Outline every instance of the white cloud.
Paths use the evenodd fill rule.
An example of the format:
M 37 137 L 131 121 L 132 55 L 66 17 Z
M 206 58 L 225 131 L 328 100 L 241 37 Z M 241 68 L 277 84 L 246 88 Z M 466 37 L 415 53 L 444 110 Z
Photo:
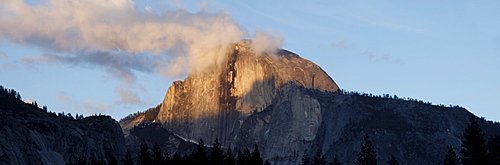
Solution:
M 31 46 L 39 47 L 47 54 L 39 58 L 27 57 L 30 61 L 84 63 L 91 64 L 107 68 L 113 75 L 129 77 L 134 77 L 132 71 L 142 71 L 147 72 L 156 71 L 165 72 L 151 69 L 165 69 L 166 60 L 181 58 L 186 62 L 181 64 L 183 75 L 189 71 L 203 71 L 208 67 L 224 60 L 225 46 L 239 41 L 246 36 L 246 32 L 227 14 L 221 11 L 213 13 L 202 12 L 192 13 L 183 10 L 167 11 L 160 14 L 152 12 L 141 12 L 135 8 L 133 1 L 127 0 L 114 0 L 110 1 L 90 0 L 83 1 L 77 0 L 48 0 L 38 5 L 32 5 L 16 0 L 2 0 L 0 6 L 0 37 L 15 43 Z M 179 0 L 176 6 L 184 6 Z
M 281 47 L 282 43 L 282 37 L 276 34 L 272 34 L 262 30 L 258 29 L 255 33 L 254 37 L 252 39 L 251 46 L 254 51 L 258 54 L 274 54 L 277 50 L 277 49 Z
M 133 1 L 129 0 L 113 0 L 109 1 L 93 0 L 46 0 L 36 4 L 29 4 L 23 1 L 15 0 L 2 0 L 0 6 L 0 38 L 9 40 L 14 43 L 41 48 L 45 53 L 40 56 L 26 56 L 23 61 L 28 63 L 41 62 L 59 62 L 82 66 L 93 65 L 100 67 L 127 83 L 135 82 L 134 71 L 145 72 L 159 72 L 166 76 L 174 77 L 186 74 L 191 71 L 196 72 L 204 71 L 226 59 L 227 46 L 244 38 L 248 34 L 224 11 L 210 13 L 206 12 L 207 4 L 202 4 L 202 11 L 195 13 L 190 13 L 184 10 L 185 6 L 181 1 L 173 1 L 173 6 L 177 6 L 177 10 L 172 11 L 156 12 L 153 7 L 147 6 L 144 13 L 137 9 Z M 259 51 L 269 51 L 275 47 L 281 46 L 281 38 L 259 30 L 254 37 L 255 48 Z

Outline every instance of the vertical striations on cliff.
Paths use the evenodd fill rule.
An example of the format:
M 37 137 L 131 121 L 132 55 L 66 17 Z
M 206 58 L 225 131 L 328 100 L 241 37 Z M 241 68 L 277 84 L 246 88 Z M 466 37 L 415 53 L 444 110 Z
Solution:
M 207 141 L 212 141 L 216 138 L 220 138 L 222 145 L 229 145 L 233 144 L 245 117 L 262 111 L 273 103 L 283 86 L 290 84 L 306 88 L 329 92 L 336 92 L 339 88 L 335 82 L 317 65 L 286 50 L 279 50 L 274 54 L 256 54 L 250 47 L 251 41 L 242 41 L 232 46 L 226 62 L 219 66 L 215 66 L 209 71 L 189 75 L 184 81 L 175 81 L 168 90 L 157 118 L 164 126 L 183 137 L 194 139 L 202 137 Z

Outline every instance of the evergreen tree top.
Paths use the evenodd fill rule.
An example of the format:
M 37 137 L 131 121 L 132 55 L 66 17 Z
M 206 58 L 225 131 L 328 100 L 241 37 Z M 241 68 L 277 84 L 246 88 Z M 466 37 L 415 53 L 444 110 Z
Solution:
M 461 160 L 463 164 L 470 165 L 481 164 L 485 164 L 487 151 L 487 147 L 486 149 L 484 134 L 482 130 L 479 126 L 477 119 L 476 121 L 476 116 L 472 115 L 469 120 L 469 123 L 465 129 L 463 135 L 464 135 L 464 139 L 462 141 L 462 147 L 461 151 L 462 155 Z
M 376 152 L 372 143 L 368 135 L 368 133 L 366 133 L 364 137 L 364 141 L 361 145 L 361 151 L 359 152 L 357 152 L 355 164 L 358 165 L 377 165 Z

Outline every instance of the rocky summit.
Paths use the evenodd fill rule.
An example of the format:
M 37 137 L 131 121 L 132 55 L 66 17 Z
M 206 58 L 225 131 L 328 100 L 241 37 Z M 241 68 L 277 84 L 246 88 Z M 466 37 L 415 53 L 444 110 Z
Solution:
M 449 145 L 459 152 L 463 131 L 471 114 L 466 109 L 456 106 L 452 107 L 438 106 L 408 98 L 404 99 L 388 95 L 380 96 L 341 91 L 337 85 L 319 66 L 291 52 L 282 49 L 273 54 L 257 54 L 251 48 L 251 41 L 243 41 L 232 46 L 226 62 L 203 73 L 192 73 L 183 81 L 173 82 L 160 106 L 150 113 L 136 115 L 120 121 L 125 132 L 140 124 L 142 129 L 149 123 L 158 123 L 170 133 L 172 137 L 194 141 L 201 139 L 208 142 L 218 139 L 223 146 L 238 149 L 258 145 L 265 160 L 269 160 L 273 164 L 299 164 L 306 149 L 309 155 L 313 155 L 316 150 L 321 149 L 329 161 L 338 156 L 340 161 L 349 164 L 353 162 L 363 140 L 363 135 L 369 134 L 377 151 L 379 161 L 384 162 L 389 160 L 392 153 L 401 164 L 434 164 L 442 161 Z M 500 134 L 500 124 L 480 120 L 480 124 L 484 127 L 487 135 Z M 132 139 L 128 143 L 137 145 L 141 138 L 132 134 L 126 139 Z M 175 145 L 170 145 L 170 151 L 175 151 Z
M 280 101 L 282 94 L 288 92 L 286 86 L 295 86 L 327 92 L 336 92 L 339 88 L 335 83 L 320 67 L 309 61 L 302 58 L 295 54 L 285 50 L 280 50 L 274 55 L 257 55 L 250 48 L 251 43 L 247 41 L 236 44 L 224 65 L 217 66 L 209 71 L 203 73 L 190 75 L 183 81 L 177 81 L 169 88 L 158 114 L 157 120 L 163 123 L 165 127 L 184 137 L 196 139 L 202 137 L 209 142 L 218 138 L 223 145 L 233 145 L 245 118 L 253 114 L 260 113 L 274 103 Z M 300 133 L 303 140 L 312 139 L 321 121 L 318 102 L 304 95 L 297 94 L 293 108 L 310 110 L 306 116 L 302 111 L 295 119 L 297 123 L 304 123 L 299 130 L 308 129 L 307 133 Z

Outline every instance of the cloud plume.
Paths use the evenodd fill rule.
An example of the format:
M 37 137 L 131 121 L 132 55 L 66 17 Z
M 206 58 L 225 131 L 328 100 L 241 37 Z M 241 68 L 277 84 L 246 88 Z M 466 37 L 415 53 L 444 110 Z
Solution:
M 38 48 L 43 51 L 45 55 L 34 57 L 25 57 L 26 61 L 60 62 L 81 65 L 89 64 L 99 66 L 125 81 L 135 81 L 134 71 L 145 72 L 158 72 L 173 77 L 182 75 L 192 71 L 202 71 L 213 65 L 218 64 L 225 60 L 226 45 L 240 41 L 248 35 L 226 12 L 222 11 L 211 13 L 204 11 L 190 13 L 183 9 L 171 11 L 156 12 L 153 8 L 149 7 L 143 11 L 139 10 L 132 0 L 110 0 L 106 1 L 98 0 L 47 0 L 34 4 L 29 4 L 24 1 L 14 0 L 1 0 L 0 5 L 0 37 L 15 43 Z M 258 33 L 255 38 L 266 42 L 279 41 L 279 44 L 270 44 L 279 48 L 281 39 Z M 265 50 L 270 49 L 262 46 Z

